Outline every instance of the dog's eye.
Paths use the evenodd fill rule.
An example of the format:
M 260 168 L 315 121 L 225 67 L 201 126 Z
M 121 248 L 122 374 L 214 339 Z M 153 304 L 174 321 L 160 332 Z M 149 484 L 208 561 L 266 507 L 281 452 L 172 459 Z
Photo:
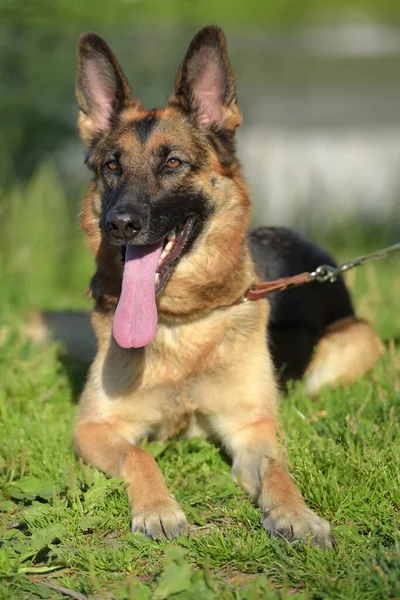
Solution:
M 116 160 L 112 160 L 105 163 L 105 167 L 110 171 L 115 173 L 119 168 L 119 164 Z
M 181 165 L 183 163 L 178 158 L 172 157 L 167 161 L 166 166 L 171 169 L 175 169 Z

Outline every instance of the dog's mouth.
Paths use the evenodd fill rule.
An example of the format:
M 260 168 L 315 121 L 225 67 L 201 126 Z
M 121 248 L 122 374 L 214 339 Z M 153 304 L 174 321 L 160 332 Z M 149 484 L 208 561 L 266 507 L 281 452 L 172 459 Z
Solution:
M 185 221 L 183 225 L 180 229 L 175 229 L 164 238 L 164 243 L 155 276 L 155 289 L 156 295 L 163 289 L 172 273 L 174 267 L 182 255 L 186 247 L 193 229 L 195 218 L 194 216 L 190 216 Z
M 113 325 L 113 334 L 115 339 L 120 346 L 126 348 L 136 348 L 145 346 L 155 337 L 158 319 L 156 300 L 156 295 L 164 288 L 170 277 L 174 268 L 187 246 L 196 220 L 195 216 L 191 215 L 184 222 L 182 227 L 169 233 L 166 237 L 155 243 L 147 246 L 126 246 L 124 256 L 124 268 L 121 293 L 114 316 Z

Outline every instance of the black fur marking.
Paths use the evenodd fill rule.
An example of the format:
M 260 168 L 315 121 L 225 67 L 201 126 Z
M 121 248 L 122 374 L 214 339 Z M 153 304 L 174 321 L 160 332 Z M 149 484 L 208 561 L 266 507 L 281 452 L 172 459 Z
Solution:
M 159 146 L 156 151 L 160 161 L 166 160 L 172 151 L 176 149 L 174 146 L 164 144 L 160 146 Z
M 85 157 L 84 164 L 94 173 L 96 180 L 97 178 L 97 171 L 94 159 L 94 155 L 93 151 L 89 151 L 86 155 Z
M 233 133 L 222 129 L 213 128 L 211 132 L 209 133 L 208 138 L 212 146 L 215 151 L 222 166 L 228 168 L 237 160 L 236 153 L 236 148 Z
M 152 236 L 156 239 L 160 239 L 160 234 L 164 236 L 174 229 L 181 229 L 188 216 L 195 215 L 195 221 L 189 237 L 180 255 L 179 259 L 191 250 L 196 240 L 202 232 L 205 225 L 208 220 L 214 214 L 215 209 L 206 196 L 200 191 L 187 188 L 185 190 L 172 192 L 164 196 L 162 200 L 157 202 L 151 210 Z
M 328 325 L 341 318 L 353 316 L 354 312 L 349 294 L 342 278 L 338 278 L 336 282 L 329 284 L 319 284 L 307 285 L 280 293 L 274 293 L 269 296 L 271 310 L 268 327 L 268 342 L 275 366 L 282 387 L 285 388 L 288 379 L 298 379 L 302 377 L 312 357 L 315 346 Z M 261 227 L 250 231 L 248 240 L 251 252 L 259 275 L 262 281 L 270 281 L 286 276 L 291 276 L 306 271 L 313 271 L 320 264 L 336 265 L 334 259 L 324 251 L 293 230 L 282 227 Z
M 158 118 L 155 113 L 151 113 L 151 114 L 141 119 L 136 120 L 131 122 L 131 126 L 141 143 L 145 143 L 150 136 L 155 126 L 158 121 Z
M 104 134 L 98 133 L 94 134 L 91 140 L 90 146 L 86 153 L 84 163 L 87 167 L 95 173 L 97 173 L 96 164 L 97 159 L 99 155 L 99 148 L 100 142 Z
M 181 190 L 170 191 L 157 197 L 151 197 L 144 188 L 141 193 L 138 189 L 128 194 L 111 192 L 103 194 L 102 202 L 103 211 L 102 227 L 107 236 L 106 221 L 110 213 L 124 213 L 135 217 L 139 214 L 143 226 L 137 233 L 131 243 L 137 246 L 143 246 L 155 243 L 162 239 L 172 230 L 181 228 L 186 219 L 191 215 L 196 215 L 196 221 L 191 232 L 190 238 L 185 250 L 189 249 L 194 240 L 199 234 L 208 218 L 213 214 L 214 209 L 208 197 L 200 191 L 185 187 Z

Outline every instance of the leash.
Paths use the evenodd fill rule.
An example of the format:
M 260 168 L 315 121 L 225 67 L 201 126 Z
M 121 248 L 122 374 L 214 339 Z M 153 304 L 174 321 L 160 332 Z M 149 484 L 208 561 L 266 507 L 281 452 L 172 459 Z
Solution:
M 322 283 L 329 282 L 334 283 L 339 276 L 348 271 L 369 261 L 385 258 L 390 253 L 394 251 L 400 250 L 400 242 L 390 246 L 348 261 L 337 267 L 329 265 L 321 265 L 311 272 L 304 272 L 294 276 L 281 278 L 273 281 L 263 282 L 252 285 L 247 291 L 235 304 L 239 304 L 243 302 L 259 300 L 274 292 L 279 292 L 294 288 L 308 283 L 315 282 Z

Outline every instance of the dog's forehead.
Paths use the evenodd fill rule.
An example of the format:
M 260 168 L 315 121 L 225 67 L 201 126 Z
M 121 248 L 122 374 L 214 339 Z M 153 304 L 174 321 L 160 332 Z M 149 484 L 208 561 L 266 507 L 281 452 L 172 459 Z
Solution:
M 121 117 L 119 132 L 116 132 L 115 141 L 123 152 L 147 154 L 147 152 L 157 150 L 158 147 L 174 147 L 179 146 L 185 148 L 189 151 L 193 144 L 191 128 L 185 119 L 175 111 L 166 109 L 156 109 L 147 111 L 127 111 Z

